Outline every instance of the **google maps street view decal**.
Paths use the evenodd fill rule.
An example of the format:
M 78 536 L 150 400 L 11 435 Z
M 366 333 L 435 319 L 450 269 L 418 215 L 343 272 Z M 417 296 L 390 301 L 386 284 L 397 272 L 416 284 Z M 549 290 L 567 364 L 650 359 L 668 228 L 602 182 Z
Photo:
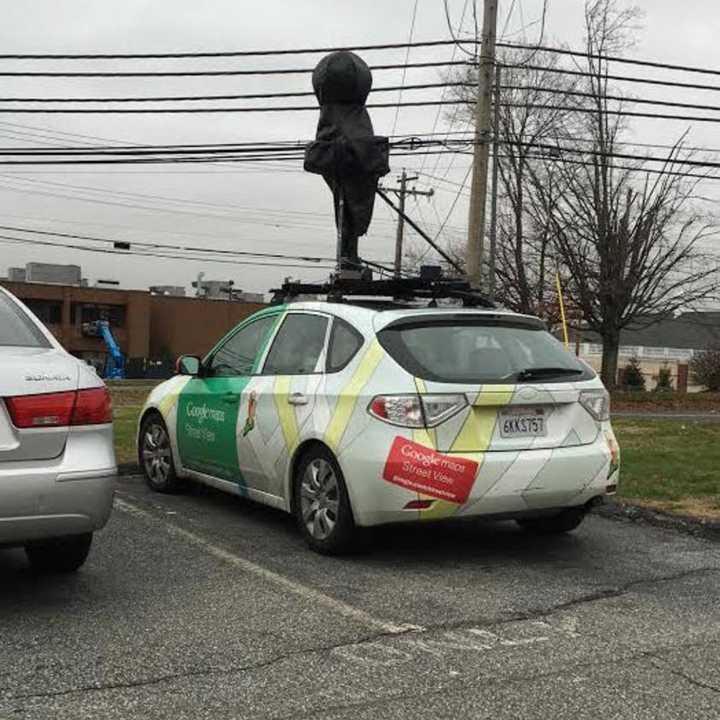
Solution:
M 383 478 L 387 481 L 432 497 L 460 504 L 466 503 L 473 485 L 479 463 L 464 458 L 445 455 L 425 446 L 399 436 L 394 440 L 383 471 Z

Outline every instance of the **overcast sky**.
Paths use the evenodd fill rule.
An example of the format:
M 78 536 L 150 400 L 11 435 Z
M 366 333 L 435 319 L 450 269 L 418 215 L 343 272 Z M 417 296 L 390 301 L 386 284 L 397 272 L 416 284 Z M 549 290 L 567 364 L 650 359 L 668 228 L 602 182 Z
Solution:
M 162 244 L 199 244 L 219 248 L 331 256 L 334 246 L 331 197 L 320 177 L 305 174 L 298 163 L 276 163 L 251 166 L 201 165 L 16 168 L 0 168 L 0 224 Z M 408 39 L 414 0 L 210 0 L 87 0 L 4 2 L 0 41 L 3 53 L 63 53 L 221 51 L 402 42 Z M 314 136 L 317 113 L 157 115 L 40 115 L 0 114 L 0 141 L 4 146 L 75 145 L 113 141 L 137 143 L 202 143 L 308 139 Z M 210 278 L 233 279 L 239 288 L 264 292 L 287 275 L 320 280 L 327 270 L 244 266 L 153 258 L 123 257 L 0 242 L 0 273 L 32 260 L 80 263 L 91 283 L 99 278 L 119 280 L 125 288 L 146 288 L 149 284 L 189 284 L 201 270 Z M 2 78 L 6 95 L 52 97 L 61 96 L 189 94 L 310 90 L 309 76 L 191 78 Z M 646 0 L 638 3 L 646 13 L 631 55 L 673 63 L 720 68 L 716 41 L 720 33 L 720 8 L 715 0 Z M 262 58 L 70 62 L 0 60 L 2 69 L 178 69 L 313 66 L 320 56 L 305 55 L 266 60 Z M 583 0 L 550 0 L 545 43 L 581 44 Z M 500 0 L 500 23 L 510 40 L 522 40 L 522 26 L 528 41 L 536 40 L 542 0 Z M 436 189 L 432 202 L 409 203 L 408 211 L 434 234 L 457 193 L 454 185 L 422 176 L 417 186 Z M 403 165 L 459 184 L 469 169 L 467 156 L 396 158 L 389 183 Z M 380 203 L 368 237 L 361 240 L 361 255 L 386 261 L 393 256 L 394 218 Z M 414 40 L 447 38 L 442 0 L 418 0 Z M 633 125 L 631 139 L 661 143 L 673 142 L 688 124 L 653 120 Z M 431 132 L 436 121 L 436 108 L 401 108 L 395 133 L 408 135 Z M 720 149 L 720 124 L 703 124 L 691 130 L 691 143 Z M 448 223 L 445 239 L 463 238 L 468 205 L 462 196 Z M 412 49 L 409 61 L 451 59 L 452 47 Z M 372 110 L 376 134 L 392 134 L 395 110 Z M 367 62 L 403 62 L 405 50 L 364 52 Z M 406 84 L 439 80 L 437 69 L 408 70 Z M 688 102 L 718 103 L 716 93 L 686 92 L 672 94 Z M 400 70 L 375 72 L 375 85 L 397 85 L 402 79 Z M 441 89 L 405 93 L 404 99 L 440 99 Z M 455 26 L 459 21 L 465 0 L 450 0 Z M 644 97 L 667 98 L 667 91 L 642 87 Z M 435 131 L 448 129 L 450 117 L 442 112 Z M 696 77 L 663 72 L 662 78 L 691 80 Z M 463 29 L 472 29 L 468 12 Z M 644 73 L 659 78 L 661 71 Z M 707 195 L 715 192 L 707 182 Z

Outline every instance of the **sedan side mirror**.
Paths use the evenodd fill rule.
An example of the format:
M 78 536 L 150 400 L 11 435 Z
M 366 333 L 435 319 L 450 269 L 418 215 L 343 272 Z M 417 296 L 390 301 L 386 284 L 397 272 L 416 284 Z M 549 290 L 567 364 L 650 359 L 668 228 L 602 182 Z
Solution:
M 176 362 L 176 374 L 183 375 L 196 376 L 199 374 L 201 366 L 201 360 L 198 356 L 188 355 L 181 355 Z

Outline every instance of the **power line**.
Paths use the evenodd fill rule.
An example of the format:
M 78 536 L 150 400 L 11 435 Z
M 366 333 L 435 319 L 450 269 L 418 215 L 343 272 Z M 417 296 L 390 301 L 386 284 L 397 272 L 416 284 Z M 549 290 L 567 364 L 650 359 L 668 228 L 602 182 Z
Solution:
M 207 263 L 214 263 L 244 266 L 273 267 L 299 268 L 308 269 L 308 264 L 263 262 L 246 260 L 227 260 L 215 258 L 191 257 L 173 254 L 150 252 L 138 252 L 97 248 L 65 243 L 60 244 L 47 241 L 0 235 L 0 242 L 18 244 L 25 244 L 78 250 L 96 253 L 128 256 L 149 257 Z M 314 265 L 313 267 L 328 269 L 333 269 L 335 265 Z
M 449 29 L 452 39 L 349 46 L 240 51 L 149 53 L 56 54 L 24 54 L 20 53 L 0 54 L 0 60 L 95 60 L 201 58 L 246 57 L 271 56 L 324 53 L 342 50 L 371 51 L 443 46 L 454 44 L 467 54 L 474 58 L 474 53 L 470 53 L 462 47 L 462 39 L 455 36 L 449 16 L 448 2 L 444 0 L 445 11 Z M 607 62 L 614 62 L 677 71 L 720 76 L 720 70 L 693 66 L 675 64 L 604 54 L 590 54 L 586 52 L 537 44 L 498 42 L 498 46 L 510 49 L 559 54 L 584 58 L 590 57 Z M 543 18 L 547 12 L 547 0 L 543 1 Z M 24 71 L 12 74 L 23 76 L 32 76 Z M 217 71 L 236 74 L 240 71 Z M 282 72 L 299 72 L 293 68 Z M 301 72 L 309 72 L 313 69 L 306 69 Z M 68 76 L 65 72 L 59 76 Z M 78 76 L 96 76 L 83 74 Z M 120 76 L 138 76 L 123 74 Z M 263 73 L 272 71 L 258 71 Z
M 499 141 L 504 145 L 518 145 L 551 151 L 553 153 L 566 153 L 623 159 L 636 160 L 647 162 L 658 162 L 666 164 L 670 166 L 677 165 L 681 165 L 695 167 L 720 168 L 720 162 L 703 161 L 672 157 L 648 156 L 626 153 L 609 152 L 603 151 L 573 148 L 545 143 L 520 143 L 504 141 Z
M 442 40 L 412 41 L 401 43 L 393 43 L 304 48 L 260 50 L 225 51 L 196 51 L 169 53 L 100 53 L 72 54 L 10 53 L 0 54 L 0 60 L 16 59 L 21 60 L 95 60 L 200 58 L 245 57 L 327 53 L 346 50 L 357 51 L 404 49 L 410 47 L 433 47 L 453 44 L 453 40 Z
M 33 166 L 56 165 L 121 165 L 154 164 L 163 165 L 172 164 L 221 163 L 225 164 L 278 162 L 279 160 L 301 162 L 304 158 L 304 154 L 300 152 L 286 154 L 266 155 L 187 155 L 164 157 L 159 157 L 87 158 L 57 159 L 23 160 L 0 160 L 0 166 Z M 451 154 L 456 151 L 449 148 L 430 150 L 417 149 L 400 152 L 394 152 L 391 157 L 419 157 L 425 155 L 438 155 Z M 469 140 L 465 145 L 472 144 Z
M 431 133 L 435 133 L 443 107 L 439 105 L 433 122 Z M 464 20 L 469 0 L 464 0 L 461 16 L 459 24 L 459 28 L 462 28 L 462 24 Z M 454 44 L 450 60 L 451 64 L 454 60 L 458 49 L 457 45 Z M 445 98 L 447 87 L 444 87 L 439 100 L 444 100 Z M 423 158 L 420 169 L 422 170 L 425 166 L 426 158 Z
M 66 137 L 80 138 L 87 143 L 93 142 L 99 140 L 117 145 L 132 144 L 128 142 L 106 137 L 79 133 L 74 133 L 57 130 L 19 123 L 14 123 L 6 120 L 0 121 L 0 127 L 19 128 L 23 134 L 36 135 L 53 139 L 58 138 L 58 139 Z
M 468 52 L 462 45 L 460 39 L 456 36 L 451 18 L 448 0 L 443 0 L 444 11 L 448 30 L 452 38 L 452 43 L 465 54 L 473 58 L 477 57 L 476 52 Z M 477 48 L 477 33 L 474 41 Z M 474 3 L 477 0 L 473 0 Z M 464 10 L 463 12 L 463 18 L 464 16 Z
M 615 115 L 653 119 L 673 120 L 693 122 L 713 123 L 720 122 L 720 118 L 697 116 L 677 115 L 650 113 L 622 110 L 617 110 L 604 108 L 600 111 L 592 108 L 585 108 L 577 106 L 567 106 L 547 104 L 539 104 L 511 103 L 503 102 L 500 106 L 507 107 L 534 109 L 542 109 L 595 114 L 599 112 L 603 114 Z
M 126 103 L 220 101 L 258 99 L 275 99 L 297 97 L 312 97 L 315 93 L 308 91 L 288 91 L 284 92 L 235 94 L 118 97 L 83 97 L 79 98 L 67 97 L 8 97 L 0 98 L 0 102 L 37 103 Z M 702 110 L 720 111 L 720 106 L 657 100 L 603 94 L 604 100 L 618 101 Z M 375 88 L 370 92 L 383 92 L 408 91 L 455 87 L 474 87 L 473 82 L 449 81 L 390 86 Z M 578 97 L 597 98 L 595 93 L 566 89 L 512 84 L 502 86 L 502 90 L 534 91 Z M 622 76 L 613 76 L 617 79 L 663 85 L 669 84 L 677 87 L 678 83 L 664 83 L 660 81 L 630 78 Z M 589 76 L 589 73 L 553 69 L 551 72 L 564 72 Z M 397 111 L 403 103 L 384 104 L 383 107 L 396 107 Z M 704 89 L 720 90 L 720 86 L 705 86 Z M 287 110 L 303 110 L 310 109 L 305 107 L 287 108 Z M 15 109 L 3 108 L 3 112 L 15 112 Z M 249 110 L 231 108 L 227 111 Z M 164 108 L 157 112 L 168 112 Z M 444 100 L 444 91 L 440 103 Z M 378 107 L 372 104 L 367 107 Z M 17 112 L 26 112 L 21 109 Z M 396 131 L 394 126 L 392 134 Z
M 436 243 L 444 230 L 448 221 L 452 215 L 457 204 L 464 190 L 472 170 L 472 165 L 470 165 L 467 170 L 462 183 L 457 191 L 449 209 L 443 221 L 440 223 L 439 228 L 433 239 Z M 422 261 L 430 251 L 429 247 L 421 255 L 418 261 Z
M 419 0 L 414 0 L 408 39 L 408 43 L 412 42 L 417 14 L 418 4 Z M 398 104 L 401 100 L 406 78 L 407 67 L 405 67 L 402 73 L 401 84 L 398 95 Z M 397 105 L 392 130 L 392 134 L 394 134 L 397 126 L 399 116 L 400 106 L 399 104 Z M 406 66 L 408 62 L 411 49 L 410 45 L 407 46 L 405 57 L 405 62 Z
M 316 105 L 308 106 L 286 106 L 224 107 L 190 108 L 40 108 L 1 108 L 0 113 L 7 114 L 154 114 L 238 113 L 296 112 L 313 111 L 317 112 L 320 108 Z M 452 104 L 465 104 L 466 100 L 448 100 L 444 101 L 418 101 L 394 103 L 371 103 L 365 106 L 369 109 L 378 108 L 415 107 L 434 106 Z
M 596 99 L 600 99 L 604 101 L 613 101 L 655 105 L 667 107 L 674 107 L 697 110 L 720 111 L 720 106 L 716 105 L 707 105 L 659 100 L 652 100 L 647 98 L 627 97 L 606 94 L 604 93 L 600 94 L 583 91 L 568 90 L 557 88 L 545 88 L 537 86 L 509 85 L 502 85 L 501 89 L 505 90 L 522 91 L 539 91 L 544 93 L 574 97 L 580 97 Z
M 218 143 L 179 143 L 157 144 L 135 144 L 123 141 L 125 144 L 105 145 L 94 144 L 82 146 L 53 146 L 51 151 L 62 151 L 75 152 L 84 154 L 95 151 L 117 151 L 154 150 L 158 151 L 175 149 L 188 150 L 208 148 L 249 148 L 263 146 L 293 148 L 304 148 L 310 139 L 292 140 L 241 141 Z M 391 140 L 395 139 L 391 144 L 395 146 L 416 142 L 420 139 L 431 137 L 444 136 L 466 134 L 466 131 L 443 132 L 420 132 L 409 134 L 388 135 Z M 6 154 L 11 151 L 32 152 L 36 151 L 42 154 L 49 152 L 47 148 L 27 146 L 9 146 L 4 150 L 0 145 L 0 154 Z M 0 125 L 12 125 L 18 127 L 33 127 L 4 122 L 0 122 Z M 65 133 L 74 137 L 96 137 L 69 133 Z M 121 142 L 106 138 L 96 138 L 110 142 Z
M 286 209 L 261 208 L 219 204 L 166 196 L 105 189 L 98 189 L 88 186 L 32 179 L 22 179 L 21 182 L 31 185 L 48 186 L 69 191 L 80 191 L 78 195 L 53 193 L 46 190 L 27 188 L 0 186 L 15 192 L 32 193 L 97 204 L 152 211 L 204 217 L 246 224 L 258 224 L 274 228 L 281 226 L 315 229 L 327 227 L 327 222 L 320 222 L 321 217 L 329 222 L 329 217 L 324 213 Z M 192 210 L 187 207 L 205 207 L 215 210 L 246 213 L 242 217 Z M 158 207 L 157 202 L 180 204 L 182 207 Z M 88 192 L 98 195 L 111 195 L 112 200 L 95 197 L 88 197 Z M 298 221 L 288 222 L 288 217 L 299 216 Z M 156 204 L 132 204 L 132 200 Z M 131 202 L 117 202 L 126 199 Z M 272 215 L 277 215 L 278 219 L 274 220 Z M 0 174 L 0 178 L 8 178 Z
M 506 16 L 504 24 L 500 34 L 500 40 L 504 37 L 508 29 L 509 24 L 516 5 L 516 0 L 512 0 Z
M 668 87 L 674 87 L 698 90 L 720 91 L 720 86 L 697 83 L 690 83 L 678 81 L 670 81 L 611 74 L 607 73 L 602 73 L 603 80 L 610 80 L 624 82 L 646 84 Z M 527 64 L 506 63 L 499 61 L 498 64 L 505 68 L 514 69 L 522 69 L 533 70 L 557 74 L 565 74 L 580 77 L 596 77 L 596 74 L 587 71 L 564 68 Z
M 720 175 L 710 175 L 688 172 L 663 169 L 656 169 L 633 166 L 622 165 L 618 165 L 610 163 L 608 167 L 615 170 L 623 170 L 647 174 L 662 175 L 678 177 L 694 178 L 704 180 L 720 180 Z M 569 158 L 562 158 L 538 154 L 526 156 L 530 159 L 533 159 L 589 167 L 596 167 L 596 163 L 588 160 L 576 160 Z M 499 155 L 500 159 L 511 159 L 510 155 Z
M 629 58 L 615 55 L 597 54 L 563 48 L 558 48 L 540 45 L 532 45 L 502 42 L 498 42 L 497 46 L 512 49 L 520 49 L 579 57 L 586 59 L 591 58 L 606 62 L 612 62 L 677 71 L 714 75 L 720 75 L 720 70 L 690 66 L 670 64 L 661 62 Z
M 541 16 L 541 26 L 538 41 L 535 47 L 537 48 L 541 47 L 544 39 L 546 24 L 546 19 L 549 1 L 550 0 L 543 0 L 543 4 Z M 531 53 L 527 58 L 525 58 L 524 62 L 530 62 L 537 55 L 538 49 L 534 49 Z
M 301 141 L 278 141 L 278 148 L 270 144 L 239 143 L 237 147 L 232 144 L 134 146 L 130 147 L 66 148 L 11 148 L 7 150 L 0 149 L 0 156 L 44 158 L 40 160 L 29 160 L 15 161 L 19 164 L 67 164 L 128 162 L 247 162 L 276 161 L 278 157 L 288 160 L 301 160 L 305 143 Z M 455 148 L 471 147 L 475 142 L 471 134 L 460 138 L 436 140 L 414 137 L 393 143 L 394 156 L 405 156 L 435 154 L 445 154 Z M 592 154 L 592 150 L 584 151 L 547 143 L 528 143 L 500 140 L 505 145 L 524 145 L 547 148 L 554 151 L 585 152 Z M 617 143 L 622 146 L 659 147 L 712 152 L 709 148 L 686 148 L 681 145 L 659 145 L 640 143 Z M 653 161 L 662 161 L 666 159 L 626 153 L 604 153 L 611 156 Z M 714 166 L 713 163 L 678 158 L 675 162 L 704 166 Z M 593 138 L 577 138 L 567 134 L 564 139 L 568 141 L 589 143 L 593 142 Z M 446 180 L 429 173 L 422 173 L 428 177 L 441 181 Z M 110 161 L 92 159 L 98 157 L 110 156 Z M 43 159 L 56 157 L 62 158 L 58 160 Z M 437 151 L 427 150 L 437 146 Z M 9 164 L 13 162 L 0 160 Z
M 462 182 L 459 187 L 452 203 L 445 217 L 440 226 L 435 238 L 436 241 L 444 229 L 448 221 L 452 214 L 459 199 L 466 187 L 467 183 L 472 167 L 470 166 L 467 171 Z
M 171 71 L 0 71 L 0 77 L 99 77 L 118 78 L 141 77 L 212 77 L 235 76 L 266 76 L 311 74 L 315 68 L 257 68 L 242 70 L 193 70 Z M 439 67 L 450 65 L 467 65 L 468 61 L 463 60 L 450 63 L 443 61 L 428 61 L 407 63 L 378 64 L 369 66 L 372 71 Z
M 45 165 L 110 164 L 216 162 L 230 163 L 276 161 L 278 157 L 287 160 L 299 161 L 303 158 L 301 144 L 298 151 L 266 154 L 262 149 L 246 149 L 251 155 L 243 154 L 236 150 L 218 150 L 219 155 L 213 155 L 213 148 L 202 148 L 192 155 L 190 150 L 148 150 L 136 151 L 124 148 L 119 150 L 112 149 L 96 152 L 89 150 L 80 150 L 81 157 L 66 158 L 72 153 L 56 150 L 32 149 L 30 157 L 59 156 L 63 159 L 20 160 L 0 161 L 0 165 Z M 699 167 L 720 167 L 720 163 L 710 161 L 662 157 L 616 152 L 601 152 L 590 149 L 579 149 L 548 143 L 527 143 L 501 140 L 501 144 L 543 148 L 555 153 L 564 152 L 612 157 L 650 162 L 671 162 L 675 164 Z M 396 157 L 439 155 L 461 152 L 452 148 L 466 148 L 475 144 L 472 137 L 446 141 L 416 141 L 413 147 L 399 147 L 405 151 L 392 153 Z M 593 142 L 589 139 L 567 136 L 567 140 L 583 142 Z M 430 173 L 422 173 L 426 176 L 441 181 L 449 182 Z M 114 157 L 136 152 L 142 157 Z M 9 151 L 10 156 L 22 154 L 18 151 Z M 160 153 L 168 153 L 168 157 L 156 157 Z M 85 156 L 101 155 L 100 159 Z M 434 150 L 428 149 L 438 145 L 442 146 Z M 150 157 L 141 156 L 150 152 Z M 618 143 L 625 146 L 631 143 Z M 678 150 L 686 149 L 679 145 Z
M 304 156 L 302 149 L 269 153 L 263 150 L 252 149 L 247 152 L 219 151 L 215 153 L 209 151 L 169 151 L 162 157 L 163 151 L 138 152 L 126 157 L 115 157 L 113 151 L 104 151 L 97 153 L 83 153 L 79 156 L 69 153 L 50 151 L 43 153 L 31 153 L 30 157 L 41 157 L 41 159 L 0 160 L 1 166 L 64 165 L 164 164 L 185 163 L 253 163 L 285 161 L 301 161 Z M 452 151 L 448 143 L 442 143 L 443 149 L 426 150 L 427 145 L 417 144 L 413 146 L 401 147 L 392 153 L 392 157 L 420 156 L 424 154 L 445 154 Z M 463 140 L 458 143 L 464 146 L 471 145 L 472 141 Z M 429 143 L 436 146 L 441 143 Z M 97 154 L 101 157 L 91 157 Z M 13 156 L 12 152 L 8 155 Z
M 427 47 L 436 47 L 454 44 L 471 56 L 475 56 L 462 48 L 462 39 L 455 36 L 449 14 L 448 1 L 444 0 L 444 3 L 451 39 L 374 44 L 305 48 L 231 51 L 197 51 L 166 53 L 87 53 L 83 54 L 21 53 L 10 53 L 0 54 L 0 60 L 107 60 L 142 59 L 214 58 L 276 56 L 325 53 L 346 50 L 363 51 L 388 50 Z M 561 54 L 585 58 L 590 57 L 609 62 L 614 62 L 686 72 L 716 75 L 720 75 L 720 70 L 631 58 L 605 54 L 592 54 L 582 51 L 546 46 L 540 43 L 532 45 L 521 43 L 497 42 L 498 46 L 514 49 Z M 543 18 L 547 12 L 547 0 L 543 2 Z
M 314 97 L 314 91 L 287 91 L 284 92 L 237 94 L 191 95 L 169 96 L 97 97 L 83 97 L 79 98 L 67 97 L 0 97 L 0 102 L 47 103 L 118 103 L 167 102 L 181 102 L 227 100 L 262 99 L 301 97 Z M 404 85 L 404 79 L 402 85 L 373 88 L 371 93 L 384 92 L 391 92 L 407 90 L 421 90 L 464 85 L 468 83 L 450 81 Z M 391 134 L 395 132 L 394 126 Z
M 79 234 L 34 229 L 15 226 L 0 225 L 0 230 L 87 241 L 114 245 L 119 242 L 127 242 L 132 246 L 156 250 L 172 250 L 232 256 L 242 256 L 273 259 L 284 259 L 300 261 L 310 263 L 335 262 L 334 258 L 251 251 L 221 249 L 208 247 L 176 245 L 160 243 L 151 243 L 139 241 L 117 240 Z

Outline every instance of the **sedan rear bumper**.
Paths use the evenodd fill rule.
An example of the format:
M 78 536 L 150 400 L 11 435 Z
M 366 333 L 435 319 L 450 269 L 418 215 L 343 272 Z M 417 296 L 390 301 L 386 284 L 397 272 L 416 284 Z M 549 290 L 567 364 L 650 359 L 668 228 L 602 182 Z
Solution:
M 112 442 L 112 426 L 91 426 L 86 428 L 78 428 L 70 431 L 64 454 L 55 460 L 36 462 L 0 463 L 0 546 L 22 545 L 29 541 L 59 536 L 92 532 L 104 527 L 110 515 L 117 471 Z
M 102 528 L 106 523 L 111 511 L 114 485 L 114 473 L 89 479 L 66 482 L 40 481 L 24 487 L 24 491 L 39 499 L 32 514 L 0 517 L 0 545 L 19 545 L 31 540 L 91 532 Z

